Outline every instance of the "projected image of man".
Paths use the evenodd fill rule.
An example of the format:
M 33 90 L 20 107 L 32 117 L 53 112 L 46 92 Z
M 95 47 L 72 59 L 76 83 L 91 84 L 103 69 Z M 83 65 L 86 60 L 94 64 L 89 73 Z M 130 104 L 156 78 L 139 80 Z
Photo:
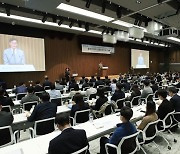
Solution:
M 138 57 L 138 65 L 144 65 L 144 59 L 142 55 L 142 53 L 140 53 L 140 55 Z
M 11 38 L 9 41 L 9 44 L 10 48 L 4 50 L 3 55 L 3 60 L 5 65 L 24 65 L 25 63 L 25 58 L 24 51 L 20 50 L 22 49 L 16 48 L 18 47 L 18 43 L 16 39 L 15 38 Z

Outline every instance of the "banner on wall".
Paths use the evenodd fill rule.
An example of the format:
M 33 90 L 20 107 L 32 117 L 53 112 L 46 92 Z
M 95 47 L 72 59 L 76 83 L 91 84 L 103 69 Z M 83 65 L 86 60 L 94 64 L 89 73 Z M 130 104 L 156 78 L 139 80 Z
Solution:
M 91 53 L 106 54 L 114 54 L 115 50 L 114 47 L 110 47 L 100 46 L 90 45 L 86 44 L 82 44 L 82 52 L 85 53 Z

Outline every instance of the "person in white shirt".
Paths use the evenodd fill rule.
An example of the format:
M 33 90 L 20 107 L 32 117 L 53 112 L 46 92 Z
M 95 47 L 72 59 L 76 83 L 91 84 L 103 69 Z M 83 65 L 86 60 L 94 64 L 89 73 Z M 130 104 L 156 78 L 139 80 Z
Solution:
M 117 80 L 115 79 L 113 79 L 111 85 L 110 86 L 112 90 L 112 93 L 115 93 Z
M 93 84 L 94 83 L 90 82 L 89 83 L 90 88 L 86 90 L 86 96 L 88 97 L 92 94 L 96 94 L 97 93 L 97 89 L 95 88 L 93 88 Z
M 50 98 L 51 99 L 53 99 L 61 97 L 61 95 L 60 90 L 56 90 L 55 87 L 55 85 L 53 83 L 51 86 L 51 90 L 47 90 L 48 94 L 49 92 Z

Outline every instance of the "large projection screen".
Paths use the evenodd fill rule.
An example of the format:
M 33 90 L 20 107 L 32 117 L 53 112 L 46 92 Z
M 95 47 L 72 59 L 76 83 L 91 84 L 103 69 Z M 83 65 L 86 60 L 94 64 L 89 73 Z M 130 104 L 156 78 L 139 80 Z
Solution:
M 44 43 L 44 39 L 40 38 L 26 37 L 22 36 L 10 35 L 0 34 L 0 72 L 20 72 L 39 71 L 45 71 L 45 54 Z
M 133 49 L 131 49 L 131 67 L 132 67 L 136 69 L 149 68 L 149 51 L 145 50 Z

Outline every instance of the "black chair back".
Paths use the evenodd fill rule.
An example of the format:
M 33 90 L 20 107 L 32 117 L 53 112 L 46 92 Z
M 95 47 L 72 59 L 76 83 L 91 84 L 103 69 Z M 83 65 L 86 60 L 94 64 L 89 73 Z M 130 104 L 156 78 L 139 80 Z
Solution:
M 40 122 L 39 121 L 36 125 L 36 134 L 39 135 L 43 135 L 53 132 L 55 130 L 54 125 L 54 118 L 49 119 L 47 120 L 46 118 L 46 121 Z
M 138 105 L 139 104 L 140 96 L 135 96 L 137 97 L 133 97 L 132 101 L 132 105 Z
M 41 96 L 44 91 L 39 91 L 41 92 L 35 92 L 36 96 L 39 96 L 37 97 L 41 98 Z
M 113 106 L 110 104 L 108 104 L 105 109 L 105 113 L 104 111 L 105 115 L 110 115 L 111 114 L 113 110 Z
M 17 94 L 17 100 L 21 100 L 26 94 L 27 93 L 21 93 Z
M 55 103 L 57 106 L 61 106 L 62 104 L 62 99 L 61 98 L 57 98 L 55 99 L 51 99 L 51 103 Z
M 23 110 L 28 111 L 30 111 L 33 105 L 37 106 L 36 105 L 39 103 L 35 101 L 36 102 L 28 102 L 23 104 Z
M 3 129 L 0 129 L 0 146 L 2 146 L 11 142 L 11 135 L 9 127 L 7 127 Z M 1 128 L 1 127 L 0 126 L 0 128 Z
M 77 114 L 76 117 L 76 123 L 83 123 L 89 121 L 89 111 L 85 111 L 87 112 L 82 112 Z
M 124 105 L 124 103 L 125 99 L 120 99 L 116 101 L 116 103 L 118 107 L 118 109 L 121 109 Z
M 11 112 L 11 108 L 8 104 L 8 106 L 2 106 L 2 110 L 0 111 Z

